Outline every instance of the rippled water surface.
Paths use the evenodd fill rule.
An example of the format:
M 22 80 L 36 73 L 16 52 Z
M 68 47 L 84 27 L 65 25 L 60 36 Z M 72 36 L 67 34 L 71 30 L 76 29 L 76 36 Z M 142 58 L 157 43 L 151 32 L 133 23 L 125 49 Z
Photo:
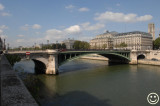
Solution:
M 60 74 L 56 76 L 52 75 L 37 75 L 33 74 L 34 72 L 34 63 L 31 61 L 24 61 L 16 64 L 14 67 L 21 74 L 25 73 L 23 74 L 30 73 L 25 76 L 22 76 L 25 84 L 32 94 L 36 99 L 42 106 L 99 106 L 151 106 L 147 101 L 147 95 L 152 92 L 155 92 L 160 95 L 160 66 L 138 65 L 121 65 L 107 66 L 107 61 L 88 60 L 78 59 L 80 60 L 75 60 L 68 63 L 60 67 Z

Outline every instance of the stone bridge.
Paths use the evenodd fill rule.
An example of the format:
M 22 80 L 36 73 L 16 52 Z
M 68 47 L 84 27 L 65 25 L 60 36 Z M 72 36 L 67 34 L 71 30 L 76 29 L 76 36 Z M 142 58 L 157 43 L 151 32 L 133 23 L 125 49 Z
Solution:
M 99 51 L 99 50 L 77 51 L 64 51 L 60 52 L 55 50 L 47 50 L 43 51 L 39 50 L 41 51 L 9 51 L 5 54 L 12 55 L 17 55 L 21 57 L 21 59 L 25 59 L 28 58 L 33 60 L 35 64 L 35 70 L 41 70 L 41 72 L 48 74 L 58 74 L 58 67 L 63 64 L 67 62 L 80 57 L 84 55 L 91 54 L 97 54 L 108 58 L 109 60 L 109 62 L 116 62 L 133 64 L 137 64 L 137 59 L 142 58 L 151 59 L 151 54 L 153 54 L 152 51 L 147 50 L 145 51 L 136 51 L 118 50 L 105 50 Z M 26 55 L 26 52 L 30 52 L 30 55 Z

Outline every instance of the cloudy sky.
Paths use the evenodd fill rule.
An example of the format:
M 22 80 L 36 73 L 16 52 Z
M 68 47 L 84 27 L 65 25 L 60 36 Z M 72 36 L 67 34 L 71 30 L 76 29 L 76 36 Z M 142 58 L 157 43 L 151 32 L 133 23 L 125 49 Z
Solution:
M 137 31 L 141 31 L 148 32 L 148 23 L 155 22 L 156 32 L 156 36 L 157 38 L 160 31 L 160 16 L 159 12 L 160 8 L 159 3 L 160 5 L 160 0 L 0 0 L 0 35 L 2 38 L 6 38 L 6 42 L 10 44 L 11 47 L 22 46 L 31 46 L 35 44 L 46 43 L 48 39 L 50 43 L 55 43 L 56 41 L 60 42 L 68 38 L 73 38 L 79 40 L 83 40 L 88 41 L 93 38 L 98 34 L 103 34 L 106 30 L 113 31 L 122 32 Z

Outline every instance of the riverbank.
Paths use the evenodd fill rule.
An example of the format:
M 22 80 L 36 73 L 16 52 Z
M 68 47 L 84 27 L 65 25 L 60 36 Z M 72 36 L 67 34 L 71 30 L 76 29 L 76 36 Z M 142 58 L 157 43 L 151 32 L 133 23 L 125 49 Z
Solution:
M 140 64 L 149 65 L 153 65 L 160 66 L 160 61 L 156 61 L 145 59 L 141 59 L 143 60 L 138 60 L 137 63 Z
M 21 105 L 26 106 L 38 106 L 38 105 L 25 86 L 22 81 L 18 76 L 4 55 L 1 55 L 0 62 L 0 72 L 1 82 L 0 80 L 1 84 L 1 106 L 23 106 Z

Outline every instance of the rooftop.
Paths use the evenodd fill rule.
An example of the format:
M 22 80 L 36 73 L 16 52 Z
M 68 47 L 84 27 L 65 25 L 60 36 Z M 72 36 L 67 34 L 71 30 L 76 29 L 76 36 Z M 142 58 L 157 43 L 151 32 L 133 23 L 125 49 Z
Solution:
M 140 34 L 144 35 L 151 36 L 151 34 L 145 32 L 137 31 L 131 31 L 133 32 L 120 33 L 119 33 L 114 36 L 120 36 L 127 35 L 136 34 Z

